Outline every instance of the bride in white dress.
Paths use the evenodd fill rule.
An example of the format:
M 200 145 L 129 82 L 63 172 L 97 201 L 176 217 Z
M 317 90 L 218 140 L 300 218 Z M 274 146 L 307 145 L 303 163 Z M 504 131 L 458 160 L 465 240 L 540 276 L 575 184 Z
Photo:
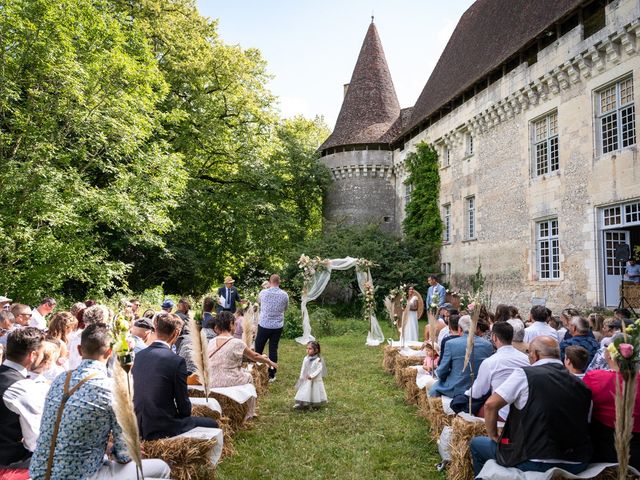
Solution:
M 418 312 L 420 301 L 419 294 L 414 291 L 413 287 L 409 287 L 407 295 L 407 303 L 405 315 L 406 323 L 403 325 L 402 338 L 405 342 L 415 342 L 419 341 L 418 335 Z

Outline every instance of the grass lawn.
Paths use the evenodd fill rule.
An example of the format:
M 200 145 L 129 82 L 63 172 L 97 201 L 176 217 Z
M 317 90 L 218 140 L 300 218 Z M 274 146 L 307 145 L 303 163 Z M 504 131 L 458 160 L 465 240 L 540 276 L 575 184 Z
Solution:
M 220 479 L 392 479 L 445 479 L 444 475 L 437 472 L 433 466 L 439 461 L 436 446 L 429 440 L 426 422 L 417 416 L 415 406 L 404 405 L 402 391 L 395 386 L 392 376 L 385 374 L 382 369 L 382 347 L 365 347 L 366 333 L 350 333 L 340 336 L 320 338 L 323 356 L 327 362 L 328 376 L 324 381 L 330 403 L 321 410 L 306 412 L 293 411 L 294 387 L 305 352 L 304 347 L 291 340 L 281 340 L 279 351 L 279 368 L 276 382 L 271 384 L 267 395 L 259 399 L 260 417 L 255 421 L 252 429 L 241 432 L 235 438 L 237 453 L 219 464 L 217 471 Z

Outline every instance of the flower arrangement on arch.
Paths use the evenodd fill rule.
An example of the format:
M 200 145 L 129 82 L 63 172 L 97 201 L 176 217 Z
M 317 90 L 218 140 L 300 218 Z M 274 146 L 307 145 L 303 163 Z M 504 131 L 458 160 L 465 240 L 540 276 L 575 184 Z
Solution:
M 304 282 L 305 284 L 309 284 L 316 273 L 326 271 L 328 270 L 330 261 L 327 259 L 322 259 L 317 256 L 312 258 L 302 253 L 298 261 L 298 266 L 302 271 Z
M 371 268 L 379 266 L 379 265 L 370 260 L 361 258 L 356 259 L 356 271 L 361 272 L 365 272 L 369 270 Z
M 363 295 L 364 305 L 363 313 L 365 321 L 369 321 L 375 312 L 375 288 L 371 282 L 368 281 L 364 283 L 362 297 Z

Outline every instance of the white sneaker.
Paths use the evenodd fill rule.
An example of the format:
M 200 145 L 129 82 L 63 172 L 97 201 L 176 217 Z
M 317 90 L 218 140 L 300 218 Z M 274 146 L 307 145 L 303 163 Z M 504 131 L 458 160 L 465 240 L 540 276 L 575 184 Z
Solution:
M 268 382 L 271 383 L 275 382 L 276 378 L 275 376 L 271 378 L 269 378 Z

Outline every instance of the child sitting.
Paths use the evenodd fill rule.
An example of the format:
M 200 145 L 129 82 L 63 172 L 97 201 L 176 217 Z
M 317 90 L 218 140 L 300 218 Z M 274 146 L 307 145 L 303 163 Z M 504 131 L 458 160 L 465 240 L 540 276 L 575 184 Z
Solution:
M 426 355 L 423 363 L 423 367 L 426 372 L 432 373 L 436 369 L 438 365 L 439 357 L 437 352 L 433 345 L 430 341 L 424 342 L 424 348 Z
M 300 409 L 306 407 L 317 407 L 328 402 L 323 382 L 323 378 L 327 373 L 326 367 L 323 360 L 320 356 L 320 344 L 315 341 L 309 341 L 306 346 L 307 354 L 303 361 L 300 376 L 296 385 L 297 391 L 295 397 L 295 402 L 294 409 Z

